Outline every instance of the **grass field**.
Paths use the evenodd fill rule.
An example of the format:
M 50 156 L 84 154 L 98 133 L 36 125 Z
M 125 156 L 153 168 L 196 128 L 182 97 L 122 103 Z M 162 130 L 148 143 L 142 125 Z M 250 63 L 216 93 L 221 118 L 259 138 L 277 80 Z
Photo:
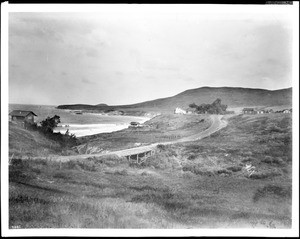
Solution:
M 9 125 L 9 155 L 14 157 L 25 156 L 46 156 L 50 154 L 58 154 L 61 150 L 60 144 L 56 142 L 45 137 L 44 135 L 37 131 L 29 131 L 18 125 L 10 122 Z
M 116 157 L 92 157 L 86 160 L 80 160 L 61 163 L 39 160 L 13 160 L 9 168 L 9 226 L 21 228 L 213 228 L 217 227 L 234 228 L 244 227 L 259 228 L 291 228 L 291 164 L 292 160 L 291 141 L 291 114 L 272 114 L 259 116 L 233 116 L 228 119 L 228 126 L 207 138 L 198 141 L 158 147 L 154 155 L 150 157 L 141 165 L 129 165 L 125 159 Z M 256 167 L 254 173 L 250 175 L 245 168 L 246 163 Z

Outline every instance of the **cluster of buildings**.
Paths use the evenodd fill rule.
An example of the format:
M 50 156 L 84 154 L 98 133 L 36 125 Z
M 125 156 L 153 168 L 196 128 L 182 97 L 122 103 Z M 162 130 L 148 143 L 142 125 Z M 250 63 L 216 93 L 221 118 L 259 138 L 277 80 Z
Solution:
M 292 109 L 286 109 L 275 111 L 272 109 L 265 109 L 267 110 L 262 109 L 246 108 L 245 107 L 242 111 L 243 114 L 260 114 L 277 113 L 292 113 Z
M 175 114 L 193 114 L 193 111 L 191 110 L 185 110 L 181 108 L 177 107 L 174 111 Z

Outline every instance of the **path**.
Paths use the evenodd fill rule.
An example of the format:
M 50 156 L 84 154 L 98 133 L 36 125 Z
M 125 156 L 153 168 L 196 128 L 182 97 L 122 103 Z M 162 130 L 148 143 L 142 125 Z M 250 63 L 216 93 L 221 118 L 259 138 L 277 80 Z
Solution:
M 222 120 L 223 115 L 211 115 L 212 123 L 210 127 L 204 131 L 193 135 L 176 140 L 167 142 L 154 143 L 149 145 L 132 148 L 121 150 L 95 154 L 86 154 L 67 156 L 62 156 L 48 157 L 47 159 L 51 160 L 64 162 L 72 160 L 81 159 L 85 159 L 87 158 L 107 155 L 116 155 L 120 157 L 122 157 L 130 155 L 135 155 L 153 151 L 159 144 L 162 145 L 168 145 L 176 143 L 192 141 L 198 140 L 207 137 L 217 131 L 227 126 L 227 122 L 224 120 Z

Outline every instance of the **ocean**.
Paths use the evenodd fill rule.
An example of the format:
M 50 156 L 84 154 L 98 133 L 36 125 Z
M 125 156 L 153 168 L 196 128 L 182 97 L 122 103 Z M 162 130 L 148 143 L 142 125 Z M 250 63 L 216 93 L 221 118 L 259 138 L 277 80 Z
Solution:
M 53 131 L 58 132 L 65 133 L 68 129 L 70 133 L 74 134 L 78 137 L 102 133 L 107 133 L 116 131 L 124 129 L 128 127 L 132 121 L 143 123 L 151 118 L 147 117 L 128 116 L 116 115 L 103 115 L 94 113 L 90 113 L 76 114 L 74 111 L 58 109 L 54 108 L 57 106 L 43 105 L 36 105 L 14 104 L 9 104 L 9 113 L 13 110 L 24 110 L 33 111 L 37 116 L 35 122 L 40 122 L 48 117 L 56 115 L 60 116 L 61 123 Z

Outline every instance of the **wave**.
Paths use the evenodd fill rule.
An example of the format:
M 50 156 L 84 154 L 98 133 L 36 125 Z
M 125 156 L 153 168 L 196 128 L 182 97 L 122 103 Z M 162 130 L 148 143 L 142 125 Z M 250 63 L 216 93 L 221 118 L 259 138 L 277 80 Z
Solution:
M 80 137 L 90 135 L 102 133 L 108 133 L 121 130 L 126 128 L 130 125 L 128 124 L 123 124 L 87 124 L 83 125 L 77 124 L 69 124 L 68 127 L 58 127 L 53 131 L 63 133 L 65 133 L 68 129 L 70 134 L 74 134 L 77 136 L 75 137 Z
M 73 124 L 63 123 L 65 124 L 61 124 L 57 126 L 59 127 L 66 128 L 64 127 L 71 128 L 90 128 L 95 127 L 99 128 L 102 127 L 112 127 L 122 125 L 127 126 L 130 124 L 122 123 L 118 123 L 102 124 Z

